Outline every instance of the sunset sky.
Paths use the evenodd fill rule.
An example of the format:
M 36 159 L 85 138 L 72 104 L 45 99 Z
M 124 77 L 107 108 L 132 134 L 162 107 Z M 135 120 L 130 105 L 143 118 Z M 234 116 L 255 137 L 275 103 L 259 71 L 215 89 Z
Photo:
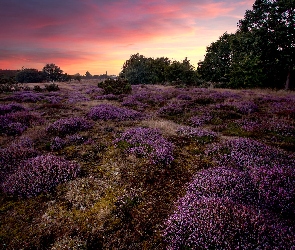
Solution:
M 167 57 L 171 59 L 180 61 L 187 57 L 196 68 L 199 60 L 203 60 L 205 53 L 206 47 L 216 40 L 225 32 L 236 32 L 238 20 L 242 19 L 247 9 L 252 9 L 254 0 L 106 0 L 0 0 L 0 21 L 1 25 L 0 42 L 0 69 L 7 69 L 36 68 L 41 70 L 46 63 L 55 63 L 65 72 L 69 74 L 79 73 L 84 75 L 87 70 L 92 74 L 102 74 L 106 72 L 117 75 L 121 70 L 123 63 L 130 58 L 130 55 L 138 53 L 147 57 Z

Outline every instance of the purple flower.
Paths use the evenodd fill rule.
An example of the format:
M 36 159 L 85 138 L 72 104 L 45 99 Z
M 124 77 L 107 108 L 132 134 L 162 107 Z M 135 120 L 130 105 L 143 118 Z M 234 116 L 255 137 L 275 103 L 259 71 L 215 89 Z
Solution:
M 121 108 L 107 104 L 102 104 L 92 108 L 88 114 L 89 117 L 94 120 L 114 120 L 118 121 L 131 120 L 136 120 L 142 118 L 143 116 L 142 114 L 136 111 L 130 109 L 122 108 Z
M 54 187 L 61 183 L 68 181 L 76 177 L 80 171 L 80 167 L 77 163 L 68 161 L 61 157 L 57 157 L 52 155 L 44 155 L 29 159 L 21 164 L 15 173 L 11 174 L 3 184 L 2 187 L 4 192 L 6 193 L 24 197 L 30 197 L 35 196 L 42 192 L 47 192 L 51 191 Z
M 174 148 L 173 144 L 169 142 L 161 136 L 159 130 L 147 128 L 138 127 L 129 129 L 123 133 L 123 134 L 113 142 L 118 146 L 122 145 L 125 146 L 125 150 L 129 153 L 148 159 L 154 164 L 160 163 L 167 164 L 171 163 L 173 160 L 173 148 Z
M 84 131 L 89 129 L 93 126 L 91 122 L 86 119 L 82 117 L 73 117 L 75 118 L 70 118 L 60 119 L 48 126 L 47 131 L 47 132 L 51 134 L 63 136 L 64 135 L 73 134 L 79 131 Z

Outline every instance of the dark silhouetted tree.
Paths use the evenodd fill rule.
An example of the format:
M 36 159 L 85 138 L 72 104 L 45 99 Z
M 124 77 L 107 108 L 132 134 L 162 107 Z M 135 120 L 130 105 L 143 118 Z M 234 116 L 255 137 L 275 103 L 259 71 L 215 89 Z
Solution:
M 59 81 L 61 80 L 63 71 L 56 65 L 52 63 L 51 64 L 47 64 L 43 67 L 43 71 L 46 77 L 46 80 L 51 81 Z

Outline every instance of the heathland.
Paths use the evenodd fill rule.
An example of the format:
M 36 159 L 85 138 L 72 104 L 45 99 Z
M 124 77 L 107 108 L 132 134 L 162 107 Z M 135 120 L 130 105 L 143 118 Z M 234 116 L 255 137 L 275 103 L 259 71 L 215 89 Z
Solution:
M 290 249 L 295 246 L 295 92 L 254 89 L 241 90 L 157 85 L 133 85 L 127 94 L 108 94 L 98 86 L 95 79 L 51 84 L 51 88 L 41 83 L 27 84 L 16 91 L 0 93 L 0 249 Z

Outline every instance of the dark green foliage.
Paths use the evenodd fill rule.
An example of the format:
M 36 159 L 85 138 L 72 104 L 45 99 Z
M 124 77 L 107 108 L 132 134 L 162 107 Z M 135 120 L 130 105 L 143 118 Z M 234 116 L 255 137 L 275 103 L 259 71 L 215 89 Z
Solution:
M 54 83 L 50 83 L 52 84 L 47 84 L 45 85 L 45 89 L 50 92 L 53 91 L 58 91 L 59 89 L 58 85 Z
M 35 85 L 37 86 L 34 86 L 33 90 L 37 92 L 42 92 L 43 90 L 39 85 Z
M 147 58 L 138 54 L 131 55 L 130 59 L 125 62 L 121 71 L 120 76 L 128 80 L 132 85 L 139 84 L 152 84 L 168 82 L 173 82 L 177 84 L 187 84 L 191 85 L 196 83 L 198 81 L 196 72 L 186 57 L 182 62 L 176 61 L 171 62 L 168 58 L 163 57 L 154 59 L 155 58 Z
M 279 0 L 275 1 L 267 0 L 256 0 L 252 10 L 247 10 L 243 19 L 239 21 L 238 30 L 235 34 L 224 34 L 215 42 L 208 46 L 204 61 L 200 62 L 198 66 L 198 72 L 204 80 L 209 81 L 223 83 L 225 87 L 240 88 L 265 87 L 290 89 L 294 87 L 294 75 L 295 69 L 294 65 L 295 51 L 295 32 L 294 28 L 295 22 L 294 17 L 295 13 L 294 6 L 294 1 L 287 1 Z
M 102 82 L 98 83 L 98 87 L 103 89 L 104 90 L 104 94 L 113 94 L 118 95 L 123 94 L 127 94 L 131 93 L 132 89 L 131 86 L 128 81 L 121 78 L 115 79 L 110 78 Z
M 63 71 L 56 65 L 52 63 L 50 64 L 46 64 L 43 68 L 43 72 L 45 76 L 47 81 L 57 81 L 61 80 Z
M 36 69 L 22 69 L 21 72 L 20 70 L 16 76 L 16 81 L 20 83 L 36 83 L 41 82 L 45 80 L 45 76 L 44 72 L 39 71 Z

